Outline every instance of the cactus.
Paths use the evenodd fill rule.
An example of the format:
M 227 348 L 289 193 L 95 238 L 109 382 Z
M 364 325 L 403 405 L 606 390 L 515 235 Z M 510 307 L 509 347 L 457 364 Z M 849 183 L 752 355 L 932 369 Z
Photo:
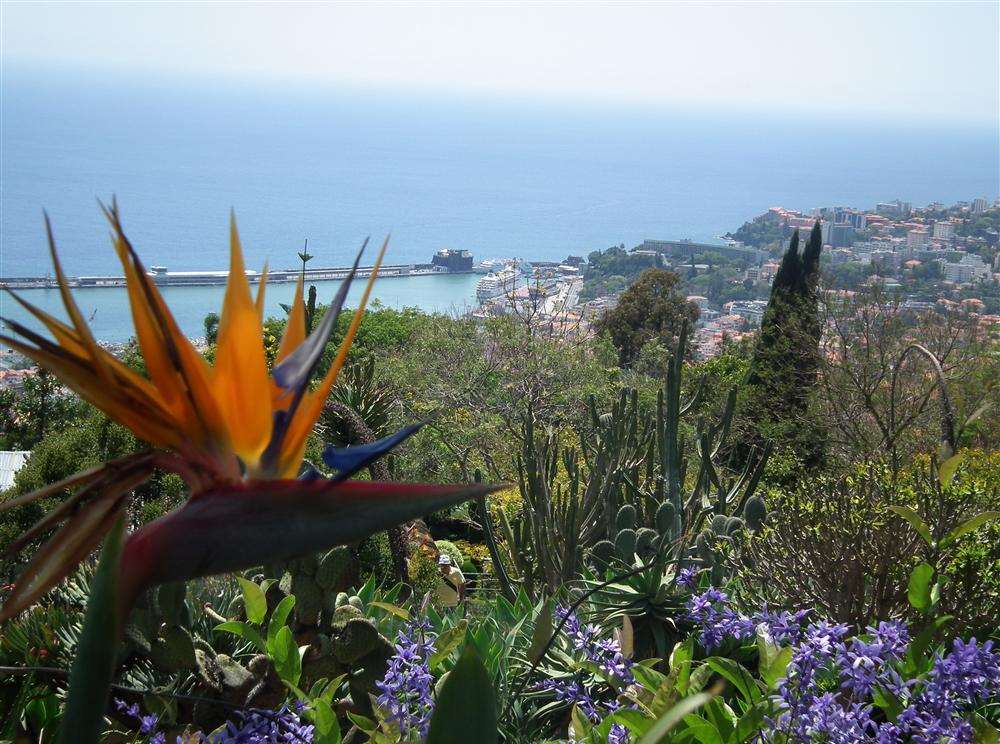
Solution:
M 767 512 L 764 500 L 760 495 L 755 494 L 746 501 L 743 512 L 743 517 L 746 524 L 752 531 L 757 532 L 761 529 L 767 516 Z
M 350 550 L 344 546 L 334 548 L 321 557 L 315 575 L 316 583 L 324 590 L 328 592 L 336 588 L 341 578 L 347 571 L 352 560 Z

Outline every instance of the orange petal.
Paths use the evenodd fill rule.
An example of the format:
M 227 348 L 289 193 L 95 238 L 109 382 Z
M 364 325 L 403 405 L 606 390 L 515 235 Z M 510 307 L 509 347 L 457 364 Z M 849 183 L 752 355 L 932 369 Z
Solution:
M 213 372 L 213 390 L 226 424 L 233 451 L 251 468 L 256 464 L 270 438 L 272 426 L 271 387 L 264 353 L 261 322 L 251 295 L 242 257 L 242 252 L 234 216 L 232 216 L 230 233 L 231 243 L 231 258 L 225 298 L 220 321 L 215 366 Z

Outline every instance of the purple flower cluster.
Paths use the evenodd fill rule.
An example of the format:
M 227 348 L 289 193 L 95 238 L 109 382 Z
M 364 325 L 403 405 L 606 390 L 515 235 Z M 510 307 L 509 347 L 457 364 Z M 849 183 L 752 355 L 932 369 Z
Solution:
M 376 701 L 388 714 L 388 720 L 397 724 L 404 739 L 418 735 L 422 738 L 427 736 L 434 703 L 432 697 L 433 678 L 429 671 L 428 660 L 433 650 L 433 638 L 430 634 L 430 623 L 425 621 L 410 623 L 398 634 L 394 656 L 390 658 L 385 677 L 375 684 L 381 692 Z
M 619 644 L 615 639 L 602 638 L 600 626 L 592 624 L 583 625 L 575 615 L 566 608 L 558 607 L 555 612 L 557 620 L 563 624 L 563 631 L 574 650 L 582 654 L 585 659 L 598 667 L 616 684 L 624 687 L 634 683 L 633 662 L 625 657 Z M 599 701 L 584 684 L 574 679 L 547 679 L 534 686 L 536 690 L 551 692 L 557 700 L 576 706 L 591 722 L 598 723 L 602 717 L 621 709 L 618 700 Z M 627 744 L 629 737 L 628 729 L 620 724 L 613 724 L 608 734 L 608 744 Z
M 239 723 L 228 722 L 223 730 L 205 738 L 206 744 L 269 744 L 273 743 L 292 744 L 312 744 L 315 732 L 314 726 L 303 722 L 298 714 L 304 707 L 301 703 L 297 703 L 295 712 L 284 705 L 277 711 L 254 709 L 238 713 Z
M 680 570 L 676 579 L 676 583 L 682 587 L 693 591 L 697 588 L 699 568 L 695 567 L 688 567 Z
M 954 639 L 950 653 L 937 655 L 926 682 L 899 717 L 895 725 L 886 732 L 896 738 L 884 738 L 886 742 L 904 741 L 908 735 L 915 744 L 935 744 L 940 741 L 972 742 L 973 730 L 963 714 L 976 704 L 1000 699 L 1000 654 L 994 652 L 991 640 L 980 644 L 973 637 L 967 644 L 960 639 Z
M 877 627 L 868 627 L 865 634 L 848 639 L 848 626 L 819 621 L 804 625 L 809 613 L 761 612 L 750 618 L 733 612 L 724 593 L 714 588 L 689 598 L 686 617 L 699 625 L 699 639 L 708 651 L 717 647 L 726 639 L 749 640 L 761 626 L 776 643 L 792 646 L 792 656 L 774 699 L 779 714 L 768 722 L 769 730 L 761 733 L 761 741 L 854 743 L 873 742 L 880 744 L 938 744 L 945 741 L 959 744 L 972 741 L 973 730 L 967 719 L 969 712 L 985 702 L 1000 699 L 1000 654 L 993 651 L 992 642 L 954 640 L 950 652 L 937 654 L 927 676 L 905 681 L 897 671 L 911 641 L 905 624 L 898 621 L 880 622 Z M 877 690 L 895 697 L 904 709 L 893 723 L 873 720 L 873 696 Z
M 211 744 L 312 744 L 314 737 L 314 726 L 303 722 L 298 714 L 306 707 L 301 703 L 296 703 L 294 711 L 285 706 L 277 711 L 254 709 L 237 713 L 238 723 L 228 721 L 223 729 L 210 735 L 198 732 L 186 737 L 176 737 L 177 744 L 194 741 Z M 115 700 L 115 708 L 138 723 L 138 734 L 148 737 L 147 744 L 166 744 L 166 735 L 158 730 L 159 718 L 153 714 L 143 715 L 137 703 L 128 704 L 121 700 Z
M 138 704 L 134 703 L 130 705 L 121 699 L 117 699 L 113 702 L 117 710 L 126 716 L 135 720 L 138 724 L 138 732 L 140 735 L 147 736 L 149 744 L 165 744 L 165 735 L 157 730 L 159 721 L 158 716 L 150 714 L 143 714 Z
M 901 660 L 909 645 L 909 633 L 904 623 L 897 621 L 883 621 L 875 628 L 867 628 L 871 641 L 866 641 L 859 637 L 854 637 L 839 650 L 837 662 L 843 679 L 842 687 L 852 693 L 855 699 L 867 699 L 877 685 L 898 696 L 904 692 L 904 683 L 891 665 Z
M 566 608 L 558 607 L 555 613 L 558 622 L 565 620 L 563 631 L 569 639 L 574 650 L 581 652 L 588 661 L 596 665 L 607 675 L 618 683 L 625 686 L 632 684 L 634 680 L 632 669 L 634 662 L 624 657 L 619 643 L 613 639 L 602 638 L 600 627 L 593 624 L 581 625 L 577 617 Z

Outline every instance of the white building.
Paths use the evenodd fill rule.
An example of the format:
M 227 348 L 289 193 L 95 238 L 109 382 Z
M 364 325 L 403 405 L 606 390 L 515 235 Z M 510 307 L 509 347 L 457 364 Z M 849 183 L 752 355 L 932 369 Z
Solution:
M 989 205 L 986 199 L 982 197 L 974 199 L 971 205 L 971 212 L 974 214 L 979 214 L 984 212 L 988 209 Z
M 923 228 L 917 228 L 907 232 L 907 248 L 910 250 L 921 250 L 929 241 L 929 234 L 927 230 Z
M 932 235 L 934 239 L 951 240 L 954 236 L 955 227 L 954 223 L 945 221 L 934 222 Z
M 980 256 L 973 254 L 967 254 L 958 262 L 952 263 L 940 261 L 942 273 L 946 280 L 958 283 L 968 283 L 987 280 L 990 276 L 990 267 L 984 262 Z

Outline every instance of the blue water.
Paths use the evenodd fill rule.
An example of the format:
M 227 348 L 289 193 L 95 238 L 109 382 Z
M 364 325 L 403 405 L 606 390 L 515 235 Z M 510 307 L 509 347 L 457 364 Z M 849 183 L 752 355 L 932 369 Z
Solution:
M 1000 191 L 1000 147 L 997 130 L 903 123 L 834 121 L 758 113 L 704 113 L 622 106 L 602 109 L 321 89 L 253 89 L 152 79 L 109 79 L 86 73 L 39 74 L 7 69 L 3 82 L 2 187 L 0 229 L 0 276 L 43 275 L 48 269 L 40 210 L 50 213 L 68 274 L 119 273 L 95 199 L 118 195 L 126 228 L 146 262 L 183 270 L 224 268 L 228 259 L 227 223 L 230 206 L 236 209 L 249 267 L 291 267 L 306 237 L 316 265 L 344 265 L 365 236 L 392 233 L 390 262 L 424 262 L 441 247 L 466 248 L 478 257 L 505 256 L 552 259 L 650 238 L 712 239 L 775 204 L 799 209 L 838 204 L 865 206 L 897 197 L 917 204 L 996 197 Z M 382 281 L 388 303 L 445 308 L 472 300 L 471 280 L 444 285 L 414 278 Z M 99 336 L 117 340 L 129 332 L 123 301 L 92 301 L 106 322 Z M 214 309 L 218 288 L 184 295 L 184 301 Z M 4 298 L 2 311 L 16 316 Z

